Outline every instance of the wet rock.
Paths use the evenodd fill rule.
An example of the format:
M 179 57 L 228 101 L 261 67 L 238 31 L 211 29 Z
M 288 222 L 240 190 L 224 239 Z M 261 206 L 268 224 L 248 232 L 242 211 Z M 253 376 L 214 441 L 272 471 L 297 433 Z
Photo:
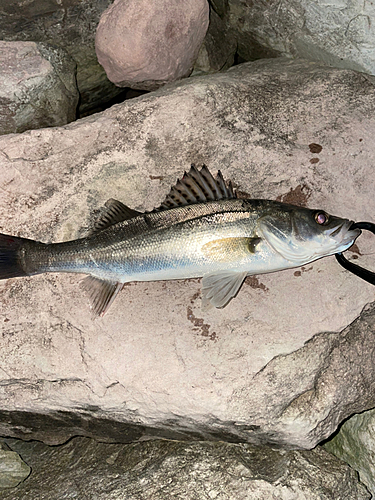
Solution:
M 17 452 L 13 451 L 4 443 L 0 442 L 0 490 L 7 488 L 13 488 L 17 486 L 29 476 L 31 469 L 20 457 Z
M 109 79 L 118 86 L 152 90 L 166 83 L 188 76 L 191 72 L 207 30 L 209 19 L 209 6 L 207 0 L 172 1 L 167 0 L 151 3 L 146 0 L 140 1 L 117 0 L 103 13 L 96 33 L 96 52 L 100 63 L 104 68 Z
M 0 76 L 2 84 L 0 90 L 0 134 L 20 132 L 30 129 L 36 129 L 44 127 L 60 126 L 75 120 L 78 101 L 78 93 L 75 76 L 76 64 L 63 50 L 43 44 L 39 44 L 32 42 L 8 42 L 0 41 Z
M 78 434 L 125 442 L 152 436 L 179 439 L 207 439 L 277 444 L 284 447 L 311 448 L 331 435 L 345 417 L 375 406 L 373 369 L 375 305 L 364 306 L 374 300 L 374 288 L 341 268 L 332 256 L 297 269 L 249 278 L 237 296 L 225 309 L 201 313 L 199 280 L 135 283 L 126 286 L 103 319 L 93 321 L 87 299 L 79 286 L 80 276 L 55 273 L 5 281 L 0 284 L 2 348 L 0 354 L 0 434 L 58 443 Z M 207 164 L 213 172 L 221 168 L 224 177 L 232 180 L 242 196 L 280 200 L 316 208 L 355 220 L 372 220 L 375 208 L 371 175 L 374 162 L 375 100 L 373 77 L 351 71 L 334 69 L 306 61 L 269 60 L 237 66 L 225 73 L 188 79 L 61 128 L 45 129 L 0 138 L 0 231 L 46 241 L 63 241 L 84 235 L 108 198 L 118 199 L 140 211 L 156 207 L 190 163 Z M 364 234 L 348 257 L 371 268 L 373 241 Z
M 240 0 L 229 0 L 230 25 L 237 35 L 239 55 L 246 60 L 253 60 L 265 57 L 275 57 L 282 55 L 295 58 L 300 57 L 321 62 L 336 67 L 353 69 L 375 75 L 375 32 L 371 22 L 375 14 L 375 5 L 371 2 L 365 2 L 355 1 L 348 3 L 341 0 L 335 0 L 328 2 L 307 2 L 299 0 L 295 0 L 272 2 L 244 2 Z
M 374 438 L 375 432 L 375 410 L 371 410 L 363 413 L 354 415 L 341 426 L 339 432 L 330 440 L 324 445 L 325 449 L 332 453 L 342 460 L 348 463 L 354 470 L 358 471 L 360 479 L 367 487 L 373 496 L 375 496 L 375 442 Z
M 202 498 L 249 500 L 280 498 L 287 500 L 366 500 L 372 497 L 359 482 L 356 473 L 345 464 L 321 449 L 310 451 L 283 451 L 265 447 L 260 449 L 250 445 L 234 445 L 223 443 L 185 443 L 162 441 L 145 442 L 132 445 L 105 444 L 82 438 L 75 438 L 65 445 L 51 448 L 39 443 L 25 443 L 12 441 L 12 446 L 25 456 L 34 469 L 31 477 L 10 494 L 3 494 L 2 500 L 54 500 L 79 498 L 118 499 L 160 500 L 174 498 L 183 500 Z
M 98 63 L 95 51 L 95 31 L 102 13 L 111 4 L 111 0 L 98 0 L 94 2 L 90 0 L 71 0 L 65 2 L 46 0 L 36 0 L 27 4 L 22 0 L 3 0 L 0 15 L 0 39 L 8 41 L 30 41 L 47 43 L 64 49 L 73 59 L 77 65 L 77 84 L 80 94 L 80 113 L 85 113 L 108 102 L 123 90 L 118 88 L 108 80 L 102 66 Z

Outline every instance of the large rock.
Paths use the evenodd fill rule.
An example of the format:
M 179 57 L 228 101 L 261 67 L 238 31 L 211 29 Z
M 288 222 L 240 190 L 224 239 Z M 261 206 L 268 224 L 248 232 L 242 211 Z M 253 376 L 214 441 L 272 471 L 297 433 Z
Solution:
M 175 498 L 182 500 L 191 500 L 199 498 L 249 500 L 267 500 L 271 498 L 291 500 L 368 500 L 371 496 L 359 482 L 354 471 L 345 464 L 321 449 L 310 451 L 283 451 L 265 447 L 260 449 L 250 445 L 235 445 L 224 443 L 187 443 L 156 441 L 131 445 L 105 444 L 82 438 L 76 438 L 61 447 L 49 447 L 41 443 L 26 443 L 11 441 L 10 445 L 24 456 L 33 469 L 32 475 L 27 481 L 11 492 L 2 492 L 1 500 L 54 500 L 83 498 L 101 500 L 114 499 L 161 500 Z
M 77 83 L 80 94 L 80 112 L 85 113 L 104 104 L 117 95 L 122 91 L 108 80 L 103 69 L 97 60 L 95 49 L 95 31 L 102 13 L 111 4 L 111 0 L 71 0 L 65 2 L 46 0 L 36 0 L 27 4 L 22 0 L 3 0 L 1 4 L 0 19 L 0 39 L 8 41 L 31 41 L 48 43 L 64 49 L 73 58 L 77 65 Z
M 237 34 L 239 55 L 246 60 L 252 60 L 262 57 L 274 57 L 281 54 L 293 57 L 303 57 L 337 67 L 348 68 L 375 74 L 375 31 L 372 21 L 375 15 L 375 4 L 371 2 L 334 0 L 330 1 L 310 2 L 303 0 L 292 0 L 276 2 L 245 2 L 241 0 L 229 0 L 230 25 Z
M 374 297 L 374 288 L 341 268 L 331 256 L 299 269 L 249 278 L 236 298 L 224 309 L 201 313 L 198 280 L 131 284 L 124 289 L 104 318 L 93 322 L 86 298 L 79 287 L 80 276 L 55 273 L 1 282 L 0 289 L 2 308 L 1 382 L 0 386 L 1 434 L 40 439 L 56 444 L 75 434 L 95 435 L 105 439 L 128 441 L 151 435 L 178 438 L 221 439 L 310 448 L 329 436 L 346 416 L 374 406 L 374 304 L 361 311 Z M 164 88 L 62 128 L 40 130 L 0 138 L 0 231 L 47 241 L 60 241 L 82 236 L 107 198 L 116 198 L 137 209 L 148 210 L 159 204 L 171 185 L 191 163 L 206 163 L 212 171 L 221 168 L 225 177 L 233 180 L 241 195 L 281 200 L 316 207 L 356 220 L 371 220 L 375 211 L 371 166 L 374 162 L 375 105 L 374 80 L 370 76 L 301 61 L 271 60 L 243 65 L 221 74 L 193 78 Z M 349 256 L 358 257 L 363 265 L 371 266 L 372 239 L 363 234 Z
M 0 88 L 0 115 L 2 119 L 0 123 L 0 134 L 19 132 L 31 129 L 54 126 L 61 126 L 76 119 L 76 112 L 79 96 L 75 79 L 76 65 L 70 56 L 61 49 L 43 44 L 31 42 L 8 42 L 0 41 L 0 77 L 2 84 Z
M 121 87 L 129 87 L 138 89 L 153 90 L 166 83 L 188 76 L 191 72 L 207 30 L 209 22 L 209 6 L 207 0 L 160 0 L 151 4 L 148 0 L 139 1 L 117 0 L 103 13 L 97 28 L 95 44 L 98 60 L 104 68 L 110 81 Z
M 349 464 L 354 470 L 358 471 L 360 479 L 367 487 L 374 497 L 375 494 L 375 410 L 371 410 L 353 416 L 344 423 L 337 434 L 324 445 L 326 449 Z

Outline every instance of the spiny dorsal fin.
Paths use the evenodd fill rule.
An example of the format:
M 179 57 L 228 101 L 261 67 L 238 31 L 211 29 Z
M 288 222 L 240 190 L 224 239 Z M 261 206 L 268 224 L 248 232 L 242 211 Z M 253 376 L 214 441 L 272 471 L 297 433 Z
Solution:
M 105 204 L 106 209 L 100 216 L 96 222 L 93 229 L 93 233 L 106 229 L 111 226 L 115 224 L 132 218 L 137 216 L 142 213 L 132 209 L 131 209 L 119 201 L 113 199 L 109 199 Z
M 204 164 L 199 172 L 193 163 L 189 172 L 184 174 L 182 179 L 177 180 L 176 185 L 171 187 L 170 191 L 161 205 L 161 206 L 154 210 L 159 211 L 180 206 L 184 206 L 192 204 L 224 199 L 232 199 L 237 197 L 230 182 L 226 184 L 220 171 L 219 170 L 215 179 Z

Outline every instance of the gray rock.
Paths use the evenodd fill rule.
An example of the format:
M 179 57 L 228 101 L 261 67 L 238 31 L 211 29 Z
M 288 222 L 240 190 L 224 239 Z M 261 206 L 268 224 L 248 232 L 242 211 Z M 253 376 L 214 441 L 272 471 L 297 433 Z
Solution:
M 137 89 L 153 90 L 166 83 L 180 79 L 190 75 L 201 45 L 205 37 L 209 22 L 209 6 L 207 0 L 160 0 L 154 3 L 144 0 L 131 1 L 127 0 L 115 0 L 102 15 L 97 29 L 95 43 L 98 60 L 105 70 L 110 81 L 121 87 L 129 87 Z
M 43 44 L 31 42 L 8 42 L 0 41 L 0 77 L 2 84 L 0 88 L 0 134 L 20 132 L 30 129 L 36 129 L 44 127 L 61 126 L 75 119 L 79 96 L 76 84 L 75 74 L 76 66 L 70 56 L 61 49 Z
M 232 30 L 229 30 L 227 16 L 221 18 L 211 7 L 210 14 L 210 21 L 206 35 L 199 51 L 192 75 L 204 73 L 209 73 L 226 70 L 233 65 L 235 56 L 237 49 L 237 42 Z
M 273 2 L 244 2 L 240 0 L 229 0 L 230 25 L 237 34 L 239 55 L 246 60 L 253 60 L 264 57 L 274 57 L 281 55 L 292 57 L 300 57 L 321 62 L 335 67 L 348 68 L 375 74 L 375 33 L 372 22 L 375 15 L 375 5 L 371 2 L 334 0 L 319 2 L 307 2 L 303 0 L 293 0 Z
M 5 443 L 0 442 L 0 489 L 10 488 L 14 488 L 27 478 L 31 471 L 30 467 L 26 464 L 16 452 L 11 450 Z
M 82 498 L 100 500 L 116 499 L 161 500 L 174 498 L 190 500 L 199 498 L 249 500 L 268 500 L 272 498 L 287 500 L 363 500 L 371 498 L 363 485 L 359 483 L 355 472 L 345 464 L 323 450 L 318 448 L 312 451 L 283 451 L 270 448 L 259 448 L 249 445 L 235 445 L 223 443 L 185 443 L 162 441 L 145 442 L 131 445 L 105 444 L 82 438 L 75 438 L 65 445 L 51 448 L 39 443 L 17 443 L 12 440 L 12 446 L 25 456 L 34 470 L 29 480 L 10 493 L 3 493 L 2 500 L 53 500 Z
M 111 0 L 70 0 L 66 2 L 43 0 L 36 0 L 27 4 L 22 0 L 2 0 L 0 15 L 0 39 L 8 41 L 24 41 L 45 42 L 64 49 L 73 59 L 77 65 L 77 83 L 80 94 L 80 112 L 84 113 L 105 103 L 122 91 L 107 79 L 105 72 L 97 60 L 95 49 L 95 32 L 102 12 L 111 4 Z
M 354 470 L 358 471 L 360 479 L 367 487 L 375 498 L 375 442 L 374 438 L 375 434 L 375 410 L 371 410 L 363 413 L 354 415 L 341 426 L 339 432 L 330 440 L 324 445 L 325 449 L 332 453 L 342 460 L 348 463 Z
M 375 306 L 363 307 L 374 300 L 374 288 L 340 268 L 332 256 L 298 269 L 249 278 L 236 298 L 224 310 L 200 311 L 199 280 L 128 284 L 103 319 L 93 322 L 86 298 L 79 287 L 80 275 L 50 274 L 9 280 L 0 284 L 2 348 L 0 354 L 0 434 L 59 443 L 73 435 L 82 434 L 126 442 L 150 436 L 273 443 L 286 447 L 311 448 L 331 435 L 343 418 L 375 406 L 373 369 Z M 375 209 L 373 182 L 375 111 L 374 79 L 366 75 L 301 61 L 270 60 L 238 66 L 225 73 L 187 79 L 61 128 L 39 130 L 0 138 L 0 231 L 46 241 L 63 241 L 83 235 L 108 197 L 121 200 L 136 209 L 147 210 L 159 205 L 169 188 L 189 165 L 206 163 L 213 172 L 220 168 L 226 178 L 231 178 L 243 197 L 278 199 L 324 210 L 356 220 L 372 220 Z M 364 234 L 348 255 L 368 267 L 372 266 L 373 241 Z

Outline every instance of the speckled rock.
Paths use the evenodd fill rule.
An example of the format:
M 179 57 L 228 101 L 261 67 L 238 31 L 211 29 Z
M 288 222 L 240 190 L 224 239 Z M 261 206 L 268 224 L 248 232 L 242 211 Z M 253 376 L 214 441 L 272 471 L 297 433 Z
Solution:
M 209 6 L 207 0 L 162 0 L 152 3 L 146 0 L 139 1 L 117 0 L 103 13 L 97 28 L 95 45 L 99 62 L 103 66 L 110 81 L 121 87 L 128 87 L 149 90 L 155 89 L 164 84 L 188 76 L 191 72 L 207 30 L 209 22 Z
M 354 470 L 358 471 L 361 480 L 372 494 L 375 498 L 375 442 L 374 438 L 375 434 L 375 410 L 369 410 L 369 411 L 354 415 L 341 426 L 339 432 L 330 440 L 324 445 L 327 450 L 349 464 Z
M 77 65 L 77 84 L 80 94 L 79 110 L 81 114 L 89 112 L 105 104 L 124 90 L 118 88 L 108 80 L 102 66 L 98 63 L 95 51 L 95 33 L 101 14 L 111 4 L 113 0 L 71 0 L 67 1 L 35 0 L 26 3 L 22 0 L 2 0 L 0 15 L 0 40 L 13 41 L 28 41 L 48 43 L 63 49 L 73 58 Z
M 1 500 L 53 500 L 82 498 L 100 500 L 167 500 L 174 498 L 181 500 L 191 500 L 199 498 L 207 498 L 219 500 L 268 500 L 272 498 L 287 500 L 367 500 L 372 497 L 359 482 L 355 472 L 345 464 L 321 449 L 310 451 L 285 451 L 268 448 L 259 448 L 249 445 L 235 445 L 223 443 L 185 443 L 162 441 L 145 442 L 132 445 L 105 444 L 82 438 L 75 438 L 65 445 L 52 448 L 37 442 L 27 443 L 11 441 L 11 446 L 24 456 L 33 467 L 31 478 L 10 493 L 3 492 Z
M 75 79 L 76 65 L 69 55 L 61 49 L 43 44 L 31 42 L 10 42 L 0 41 L 0 78 L 2 83 L 0 87 L 0 134 L 20 132 L 30 129 L 55 126 L 61 126 L 76 119 L 76 110 L 79 96 Z
M 316 2 L 297 0 L 262 2 L 245 2 L 241 0 L 229 0 L 229 24 L 237 36 L 239 55 L 246 60 L 252 60 L 264 57 L 274 57 L 280 55 L 292 57 L 301 57 L 337 67 L 353 69 L 375 75 L 375 29 L 372 21 L 375 15 L 375 4 L 371 2 L 335 0 Z
M 128 284 L 102 320 L 93 321 L 86 297 L 79 286 L 81 276 L 56 273 L 4 281 L 0 285 L 2 347 L 0 353 L 0 434 L 39 439 L 58 444 L 72 435 L 82 434 L 124 442 L 152 436 L 186 439 L 215 439 L 277 444 L 284 447 L 311 448 L 331 435 L 345 417 L 375 406 L 374 337 L 375 309 L 373 303 L 374 287 L 344 271 L 331 256 L 298 269 L 248 278 L 237 297 L 224 309 L 201 313 L 199 280 Z M 220 167 L 225 177 L 232 180 L 242 196 L 281 200 L 324 210 L 354 220 L 372 220 L 375 209 L 372 178 L 375 126 L 374 78 L 351 71 L 334 69 L 302 61 L 270 60 L 236 66 L 228 72 L 185 80 L 61 128 L 39 130 L 0 138 L 0 231 L 46 241 L 63 241 L 83 235 L 108 197 L 119 199 L 135 209 L 148 210 L 159 204 L 172 184 L 192 162 L 207 164 L 213 172 Z M 373 241 L 364 234 L 347 257 L 370 267 L 373 263 Z

